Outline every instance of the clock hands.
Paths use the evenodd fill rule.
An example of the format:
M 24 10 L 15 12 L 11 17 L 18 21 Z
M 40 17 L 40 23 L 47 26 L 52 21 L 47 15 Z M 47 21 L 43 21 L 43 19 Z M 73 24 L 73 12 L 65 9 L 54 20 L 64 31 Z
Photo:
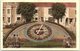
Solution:
M 33 25 L 32 28 L 31 27 L 29 31 L 27 32 L 29 32 L 28 35 L 31 39 L 36 40 L 43 40 L 49 37 L 51 34 L 50 30 L 49 30 L 47 25 L 43 24 L 40 23 L 40 24 Z
M 42 24 L 37 32 L 38 35 L 40 31 L 43 26 L 43 24 Z

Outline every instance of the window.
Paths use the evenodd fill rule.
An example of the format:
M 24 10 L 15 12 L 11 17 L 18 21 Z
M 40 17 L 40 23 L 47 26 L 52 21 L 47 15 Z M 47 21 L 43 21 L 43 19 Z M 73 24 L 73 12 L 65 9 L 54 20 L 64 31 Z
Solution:
M 17 17 L 17 20 L 20 20 L 20 17 Z
M 76 11 L 75 9 L 75 13 L 76 15 Z
M 4 22 L 4 18 L 3 16 L 3 20 Z
M 42 23 L 44 20 L 44 18 L 42 16 L 41 19 Z
M 37 10 L 35 10 L 35 13 L 37 13 Z
M 10 9 L 7 9 L 7 13 L 10 14 Z
M 62 18 L 60 19 L 61 21 L 62 23 Z
M 37 18 L 34 19 L 37 20 Z
M 51 7 L 48 12 L 51 16 Z
M 13 4 L 11 2 L 7 2 L 8 6 L 9 5 Z
M 3 21 L 5 24 L 4 18 L 3 16 Z
M 76 22 L 76 17 L 75 19 L 75 24 Z
M 10 22 L 10 17 L 8 17 L 8 22 Z
M 4 13 L 4 8 L 3 10 L 3 15 Z
M 71 18 L 70 21 L 70 23 L 74 20 Z
M 68 22 L 68 18 L 66 18 L 66 21 L 65 23 L 67 26 Z

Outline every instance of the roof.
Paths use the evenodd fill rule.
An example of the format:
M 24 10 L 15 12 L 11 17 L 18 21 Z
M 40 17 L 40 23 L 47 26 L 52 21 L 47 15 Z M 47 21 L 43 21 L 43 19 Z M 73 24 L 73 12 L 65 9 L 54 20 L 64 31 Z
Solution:
M 36 5 L 36 7 L 51 7 L 55 2 L 33 2 L 34 5 Z M 71 2 L 68 3 L 68 2 L 67 3 L 63 3 L 66 7 L 76 7 L 76 3 L 75 2 L 71 3 Z M 16 4 L 18 4 L 18 2 L 16 2 L 16 4 L 15 4 L 15 2 L 12 3 L 12 2 L 5 2 L 3 3 L 3 6 L 5 9 L 7 3 L 10 5 L 12 4 L 15 8 L 17 5 Z M 59 2 L 60 3 L 60 2 Z M 62 2 L 61 2 L 62 3 Z
M 41 2 L 37 3 L 33 3 L 38 7 L 50 7 L 55 3 L 49 3 L 45 2 L 39 3 Z M 76 3 L 62 3 L 67 7 L 76 7 Z

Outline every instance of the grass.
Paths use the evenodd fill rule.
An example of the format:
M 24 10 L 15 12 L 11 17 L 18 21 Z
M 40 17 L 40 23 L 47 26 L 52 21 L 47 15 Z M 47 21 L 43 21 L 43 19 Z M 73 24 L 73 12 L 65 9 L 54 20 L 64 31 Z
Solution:
M 73 40 L 75 41 L 76 40 L 76 35 L 71 31 L 66 28 L 65 27 L 59 24 L 56 23 L 55 22 L 49 22 L 49 23 L 52 23 L 55 24 L 61 27 L 71 36 L 72 39 Z M 48 21 L 47 21 L 48 22 Z
M 36 42 L 26 41 L 28 42 L 24 42 L 21 46 L 22 47 L 33 47 L 42 48 L 46 48 L 49 47 L 47 48 L 52 47 L 62 47 L 63 45 L 63 43 L 61 42 L 47 41 L 48 42 Z

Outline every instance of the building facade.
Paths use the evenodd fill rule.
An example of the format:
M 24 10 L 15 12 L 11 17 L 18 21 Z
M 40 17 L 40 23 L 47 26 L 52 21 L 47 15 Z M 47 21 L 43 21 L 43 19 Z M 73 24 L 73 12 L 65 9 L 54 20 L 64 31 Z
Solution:
M 24 19 L 22 19 L 22 18 L 20 14 L 17 14 L 16 10 L 17 10 L 18 3 L 14 2 L 4 2 L 3 5 L 3 22 L 4 26 L 7 25 L 13 24 L 19 21 L 23 22 L 21 21 L 23 20 L 24 21 Z M 61 20 L 59 20 L 60 24 L 66 27 L 70 28 L 73 27 L 71 28 L 75 27 L 76 25 L 76 3 L 62 3 L 65 4 L 66 8 L 66 12 L 64 18 L 63 17 L 61 22 Z M 45 21 L 49 20 L 50 17 L 52 20 L 52 17 L 49 12 L 51 7 L 54 3 L 34 3 L 36 7 L 36 13 L 35 13 L 33 21 Z M 56 23 L 56 20 L 55 21 Z M 76 28 L 74 28 L 74 29 L 75 29 Z

